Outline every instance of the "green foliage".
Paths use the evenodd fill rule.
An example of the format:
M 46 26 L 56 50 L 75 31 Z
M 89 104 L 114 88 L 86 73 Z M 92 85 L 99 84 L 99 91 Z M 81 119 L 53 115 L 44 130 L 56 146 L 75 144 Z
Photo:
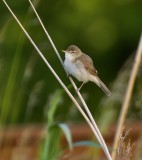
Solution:
M 60 148 L 60 139 L 61 133 L 59 128 L 55 126 L 56 127 L 49 128 L 48 126 L 48 132 L 44 143 L 43 150 L 42 152 L 41 150 L 41 158 L 39 159 L 43 160 L 47 160 L 48 159 L 53 160 L 57 160 L 57 157 L 59 157 L 61 151 Z
M 93 147 L 101 149 L 102 148 L 100 144 L 96 142 L 92 141 L 79 141 L 74 143 L 73 142 L 73 147 Z M 113 149 L 109 147 L 107 148 L 111 151 Z
M 44 144 L 43 148 L 43 152 L 41 154 L 41 160 L 51 159 L 52 160 L 56 160 L 58 155 L 60 151 L 60 146 L 59 148 L 60 142 L 59 144 L 60 140 L 60 130 L 55 124 L 55 113 L 57 109 L 59 103 L 61 103 L 62 99 L 61 95 L 61 91 L 57 91 L 50 99 L 50 102 L 48 102 L 48 111 L 46 111 L 47 117 L 46 131 L 47 133 Z
M 31 77 L 33 72 L 33 68 L 34 66 L 29 67 L 31 68 L 27 68 L 27 64 L 28 65 L 34 61 L 33 55 L 31 61 L 31 57 L 28 58 L 26 63 L 24 64 L 22 52 L 25 44 L 25 37 L 22 32 L 18 30 L 17 26 L 10 18 L 3 28 L 2 30 L 3 30 L 1 38 L 2 39 L 1 46 L 1 61 L 3 62 L 1 68 L 0 72 L 1 76 L 0 81 L 1 88 L 0 93 L 0 106 L 1 110 L 0 123 L 3 124 L 7 123 L 8 124 L 14 124 L 19 118 L 22 107 L 22 103 L 24 105 L 25 101 L 24 97 L 25 91 L 28 86 L 29 80 Z M 25 24 L 31 17 L 31 13 L 28 11 L 27 15 L 22 19 L 25 19 Z M 30 72 L 30 76 L 25 75 L 29 70 Z M 9 38 L 9 34 L 12 34 L 13 39 Z M 19 33 L 15 36 L 15 30 Z M 13 49 L 14 44 L 16 49 Z
M 45 160 L 49 159 L 52 160 L 56 160 L 59 156 L 61 153 L 60 141 L 61 135 L 61 129 L 65 135 L 66 138 L 70 149 L 72 149 L 72 140 L 70 131 L 67 125 L 66 125 L 62 123 L 55 123 L 56 119 L 56 115 L 57 109 L 58 108 L 60 103 L 62 103 L 63 99 L 63 90 L 59 90 L 55 92 L 50 99 L 47 105 L 48 105 L 48 109 L 46 115 L 47 113 L 47 119 L 46 130 L 47 134 L 45 138 L 45 141 L 43 145 L 43 151 L 41 153 L 41 160 Z
M 64 134 L 68 143 L 69 149 L 72 150 L 73 149 L 73 145 L 71 133 L 67 125 L 62 123 L 59 123 L 58 126 L 60 127 Z
M 86 146 L 92 147 L 101 148 L 100 144 L 97 143 L 92 141 L 78 141 L 80 142 L 75 142 L 73 145 L 74 147 L 81 146 L 85 147 Z

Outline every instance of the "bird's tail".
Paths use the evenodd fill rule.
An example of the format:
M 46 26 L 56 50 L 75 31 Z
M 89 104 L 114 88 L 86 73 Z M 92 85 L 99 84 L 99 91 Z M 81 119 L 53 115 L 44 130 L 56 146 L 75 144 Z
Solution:
M 110 96 L 111 94 L 110 90 L 107 88 L 105 84 L 101 81 L 99 77 L 95 76 L 93 76 L 92 82 L 96 83 L 104 92 L 107 96 Z

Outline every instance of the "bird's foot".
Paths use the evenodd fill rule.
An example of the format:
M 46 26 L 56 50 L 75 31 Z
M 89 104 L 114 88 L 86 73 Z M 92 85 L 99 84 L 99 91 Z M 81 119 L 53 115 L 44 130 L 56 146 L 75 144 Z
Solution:
M 76 89 L 76 92 L 79 92 L 84 84 L 86 82 L 83 82 L 80 87 Z
M 77 92 L 79 92 L 81 88 L 77 88 L 76 91 Z

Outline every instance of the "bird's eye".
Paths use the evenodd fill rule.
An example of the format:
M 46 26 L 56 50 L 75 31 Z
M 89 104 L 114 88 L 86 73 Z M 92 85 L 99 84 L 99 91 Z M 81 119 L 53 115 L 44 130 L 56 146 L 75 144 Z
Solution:
M 71 54 L 76 52 L 75 51 L 69 50 L 67 51 Z

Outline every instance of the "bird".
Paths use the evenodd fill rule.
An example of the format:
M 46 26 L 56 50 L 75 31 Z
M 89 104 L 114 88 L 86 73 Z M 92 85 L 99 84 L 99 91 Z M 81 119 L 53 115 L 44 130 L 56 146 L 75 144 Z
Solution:
M 110 90 L 106 87 L 106 86 L 101 80 L 98 75 L 98 73 L 93 64 L 93 62 L 91 58 L 86 54 L 81 51 L 76 45 L 70 45 L 66 50 L 62 50 L 65 54 L 64 66 L 66 71 L 67 71 L 68 75 L 70 76 L 70 75 L 76 78 L 77 80 L 82 82 L 81 86 L 77 89 L 79 90 L 81 89 L 83 85 L 89 81 L 94 82 L 97 86 L 101 88 L 107 96 L 110 96 L 111 94 Z

